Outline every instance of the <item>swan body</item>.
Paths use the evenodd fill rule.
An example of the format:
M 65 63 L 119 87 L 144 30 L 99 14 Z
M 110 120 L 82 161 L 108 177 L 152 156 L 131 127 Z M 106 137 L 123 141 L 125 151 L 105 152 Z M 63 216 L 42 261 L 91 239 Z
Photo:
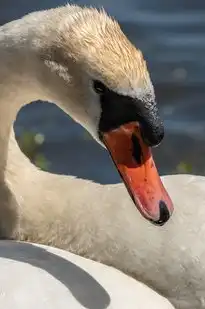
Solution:
M 100 116 L 102 111 L 99 102 L 99 97 L 92 89 L 92 79 L 100 79 L 114 91 L 121 95 L 137 98 L 141 100 L 154 97 L 153 88 L 141 52 L 129 45 L 116 22 L 110 19 L 105 12 L 74 6 L 67 6 L 59 8 L 31 14 L 19 20 L 4 25 L 0 29 L 0 143 L 1 150 L 0 165 L 0 238 L 9 238 L 55 246 L 109 265 L 119 269 L 153 288 L 162 295 L 168 298 L 177 309 L 205 309 L 205 251 L 204 247 L 205 233 L 205 177 L 186 175 L 177 175 L 162 177 L 163 182 L 172 198 L 175 206 L 174 214 L 167 224 L 162 228 L 151 225 L 136 210 L 123 184 L 104 186 L 87 180 L 77 179 L 75 177 L 55 175 L 38 170 L 21 152 L 16 142 L 12 127 L 19 109 L 26 103 L 39 99 L 55 103 L 89 131 L 99 143 L 98 133 L 97 135 Z M 105 30 L 106 36 L 102 36 Z
M 63 309 L 67 308 L 76 309 L 81 309 L 85 308 L 92 309 L 98 308 L 99 309 L 145 309 L 149 308 L 156 309 L 174 309 L 174 307 L 164 298 L 143 284 L 127 276 L 114 268 L 92 261 L 59 249 L 30 243 L 23 243 L 8 241 L 0 241 L 0 270 L 1 274 L 0 281 L 1 290 L 0 303 L 0 308 L 32 309 Z

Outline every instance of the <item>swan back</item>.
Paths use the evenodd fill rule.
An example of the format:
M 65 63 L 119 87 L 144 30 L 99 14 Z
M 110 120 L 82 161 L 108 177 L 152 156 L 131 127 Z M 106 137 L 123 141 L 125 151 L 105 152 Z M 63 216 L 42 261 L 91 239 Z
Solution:
M 67 308 L 78 309 L 88 308 L 91 309 L 146 309 L 150 308 L 155 309 L 174 309 L 174 307 L 165 299 L 146 286 L 125 275 L 119 271 L 99 263 L 77 256 L 65 251 L 49 247 L 28 243 L 21 243 L 5 241 L 0 241 L 0 270 L 1 274 L 0 281 L 1 290 L 0 307 L 8 309 L 63 309 Z

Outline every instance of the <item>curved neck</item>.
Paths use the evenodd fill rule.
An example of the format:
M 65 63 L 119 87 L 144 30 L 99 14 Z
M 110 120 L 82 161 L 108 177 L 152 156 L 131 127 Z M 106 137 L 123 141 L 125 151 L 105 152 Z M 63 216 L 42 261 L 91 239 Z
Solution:
M 2 51 L 0 51 L 0 68 L 1 66 L 0 78 L 1 82 L 0 83 L 0 147 L 1 151 L 0 162 L 0 179 L 4 177 L 4 173 L 7 159 L 8 147 L 8 143 L 11 129 L 16 118 L 18 112 L 22 106 L 36 99 L 36 96 L 34 95 L 34 91 L 38 92 L 36 88 L 36 84 L 34 78 L 33 81 L 27 71 L 20 70 L 19 75 L 13 71 L 13 65 L 17 65 L 12 61 L 18 62 L 18 59 L 12 60 L 12 54 L 6 52 L 2 57 Z M 23 67 L 23 63 L 18 63 L 19 68 Z
M 59 101 L 54 95 L 57 86 L 61 90 L 56 81 L 56 74 L 51 75 L 39 56 L 39 49 L 43 47 L 38 45 L 38 18 L 27 18 L 19 20 L 0 27 L 0 124 L 0 198 L 1 196 L 0 210 L 1 214 L 0 219 L 0 237 L 11 237 L 21 233 L 23 223 L 29 221 L 32 207 L 32 200 L 34 200 L 35 192 L 39 192 L 39 196 L 36 200 L 35 206 L 42 205 L 46 208 L 40 188 L 39 179 L 35 181 L 36 187 L 36 191 L 27 198 L 27 193 L 24 189 L 24 184 L 29 187 L 29 181 L 33 182 L 38 171 L 20 151 L 14 138 L 13 129 L 13 124 L 16 118 L 18 112 L 25 104 L 40 99 L 46 101 Z M 24 232 L 26 233 L 27 229 L 25 224 Z M 41 18 L 42 14 L 36 13 Z M 41 40 L 45 44 L 48 42 Z M 42 202 L 38 203 L 38 198 Z M 43 175 L 40 179 L 43 181 Z M 21 182 L 18 181 L 21 176 Z
M 52 101 L 53 95 L 51 94 L 55 81 L 50 78 L 46 67 L 40 59 L 38 52 L 42 45 L 39 47 L 37 42 L 39 33 L 37 32 L 38 22 L 42 17 L 44 13 L 37 13 L 36 18 L 23 19 L 12 22 L 0 27 L 0 111 L 0 147 L 1 151 L 0 162 L 0 181 L 4 180 L 8 153 L 8 145 L 11 129 L 16 118 L 17 113 L 24 105 L 37 100 Z M 42 39 L 40 43 L 44 42 Z M 48 83 L 50 84 L 48 88 Z

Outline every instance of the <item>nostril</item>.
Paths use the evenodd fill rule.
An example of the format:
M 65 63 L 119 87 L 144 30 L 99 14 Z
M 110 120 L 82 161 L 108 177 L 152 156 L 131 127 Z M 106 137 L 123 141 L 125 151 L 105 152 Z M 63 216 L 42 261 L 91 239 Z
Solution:
M 132 153 L 133 157 L 138 164 L 141 165 L 142 163 L 142 150 L 140 145 L 138 139 L 135 134 L 132 134 L 131 140 L 132 138 L 133 151 Z

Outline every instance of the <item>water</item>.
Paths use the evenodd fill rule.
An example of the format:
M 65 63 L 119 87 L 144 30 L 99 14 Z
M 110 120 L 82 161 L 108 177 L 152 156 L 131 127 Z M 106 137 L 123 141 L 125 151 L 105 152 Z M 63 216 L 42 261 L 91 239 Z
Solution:
M 126 34 L 143 52 L 147 60 L 156 91 L 158 101 L 165 124 L 166 136 L 161 146 L 154 150 L 157 165 L 161 174 L 166 174 L 176 172 L 176 166 L 182 161 L 188 163 L 191 172 L 198 174 L 205 174 L 205 65 L 205 1 L 179 0 L 166 1 L 162 0 L 124 0 L 118 1 L 112 0 L 92 1 L 74 1 L 79 4 L 91 4 L 95 6 L 102 6 L 119 20 Z M 106 151 L 96 144 L 83 129 L 52 104 L 35 103 L 28 106 L 21 111 L 15 126 L 18 135 L 24 128 L 45 134 L 46 139 L 42 149 L 51 164 L 51 171 L 57 173 L 65 173 L 97 181 L 103 183 L 113 183 L 119 181 L 119 177 L 114 168 Z M 57 6 L 65 2 L 58 0 L 34 1 L 20 0 L 15 6 L 12 0 L 0 4 L 0 22 L 3 23 L 33 11 Z

